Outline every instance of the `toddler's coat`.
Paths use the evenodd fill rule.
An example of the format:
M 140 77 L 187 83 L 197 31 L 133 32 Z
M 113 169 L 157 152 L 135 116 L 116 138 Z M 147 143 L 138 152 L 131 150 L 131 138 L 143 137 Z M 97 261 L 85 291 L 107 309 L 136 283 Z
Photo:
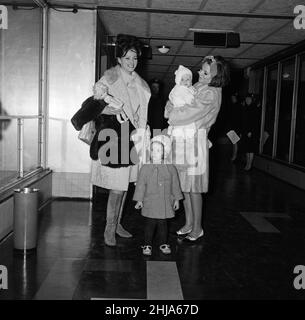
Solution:
M 133 200 L 138 201 L 143 201 L 142 215 L 149 218 L 162 219 L 166 219 L 174 217 L 174 213 L 173 206 L 174 200 L 181 200 L 183 197 L 180 186 L 177 170 L 172 164 L 144 164 L 140 171 Z

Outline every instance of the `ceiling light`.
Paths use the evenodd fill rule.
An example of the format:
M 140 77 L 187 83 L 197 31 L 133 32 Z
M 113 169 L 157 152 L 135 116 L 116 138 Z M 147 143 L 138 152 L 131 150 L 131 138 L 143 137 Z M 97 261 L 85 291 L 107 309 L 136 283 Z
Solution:
M 157 47 L 159 52 L 163 54 L 165 54 L 169 52 L 170 48 L 169 46 L 161 45 L 163 46 L 159 46 Z

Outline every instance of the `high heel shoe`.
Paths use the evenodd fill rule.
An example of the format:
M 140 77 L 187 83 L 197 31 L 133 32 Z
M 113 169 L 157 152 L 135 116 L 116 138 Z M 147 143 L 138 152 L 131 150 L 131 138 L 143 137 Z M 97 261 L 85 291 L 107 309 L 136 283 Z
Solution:
M 185 240 L 192 242 L 194 242 L 201 238 L 202 236 L 203 238 L 204 233 L 203 229 L 197 237 L 190 236 L 192 235 L 187 235 L 185 238 Z
M 176 232 L 177 235 L 180 236 L 186 235 L 190 233 L 192 230 L 192 229 L 185 230 L 183 226 L 182 228 L 177 231 Z

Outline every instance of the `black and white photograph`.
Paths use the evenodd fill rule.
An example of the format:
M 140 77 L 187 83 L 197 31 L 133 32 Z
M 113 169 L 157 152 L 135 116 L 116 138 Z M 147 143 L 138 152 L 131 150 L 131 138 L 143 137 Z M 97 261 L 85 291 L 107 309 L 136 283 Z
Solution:
M 173 317 L 177 319 L 195 319 L 206 315 L 204 303 L 210 301 L 305 301 L 305 3 L 298 0 L 15 0 L 0 2 L 0 302 L 21 300 L 94 301 L 101 319 L 132 319 Z

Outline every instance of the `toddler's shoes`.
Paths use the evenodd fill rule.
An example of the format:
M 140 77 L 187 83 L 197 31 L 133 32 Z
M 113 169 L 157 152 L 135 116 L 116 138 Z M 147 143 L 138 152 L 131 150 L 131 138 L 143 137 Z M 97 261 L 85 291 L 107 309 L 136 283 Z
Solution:
M 144 245 L 146 246 L 142 246 L 143 252 L 142 250 L 143 255 L 149 256 L 152 255 L 152 247 L 148 245 Z
M 167 254 L 171 254 L 171 250 L 169 245 L 168 244 L 164 244 L 160 246 L 160 251 L 161 249 L 162 253 Z

